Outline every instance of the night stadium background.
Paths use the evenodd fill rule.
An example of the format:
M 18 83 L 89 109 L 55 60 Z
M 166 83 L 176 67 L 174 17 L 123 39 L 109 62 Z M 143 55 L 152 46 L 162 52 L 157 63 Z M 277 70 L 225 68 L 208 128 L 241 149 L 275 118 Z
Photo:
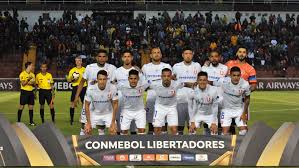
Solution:
M 45 1 L 34 0 L 20 1 L 0 1 L 0 109 L 0 111 L 12 122 L 16 122 L 16 112 L 19 104 L 19 94 L 18 75 L 23 70 L 25 61 L 31 61 L 35 63 L 35 74 L 39 71 L 39 67 L 42 62 L 47 62 L 49 66 L 49 71 L 56 80 L 57 91 L 55 100 L 56 118 L 56 126 L 66 135 L 78 134 L 80 129 L 79 116 L 82 104 L 76 109 L 75 118 L 77 122 L 73 126 L 69 126 L 69 100 L 71 92 L 67 91 L 70 87 L 63 79 L 73 65 L 77 53 L 83 57 L 85 65 L 94 62 L 93 55 L 99 49 L 105 49 L 109 54 L 109 62 L 117 67 L 121 66 L 121 51 L 128 48 L 133 52 L 135 64 L 140 67 L 144 64 L 150 62 L 149 49 L 154 46 L 159 46 L 163 54 L 162 61 L 172 64 L 182 61 L 181 53 L 184 46 L 191 46 L 194 50 L 194 60 L 202 65 L 208 57 L 208 52 L 214 49 L 219 49 L 223 58 L 223 63 L 234 58 L 237 47 L 242 44 L 248 48 L 248 62 L 257 70 L 258 90 L 252 94 L 250 106 L 251 116 L 249 126 L 256 121 L 262 121 L 274 128 L 278 128 L 285 122 L 296 122 L 299 117 L 299 105 L 298 101 L 299 87 L 299 2 L 293 1 L 273 1 L 269 0 L 235 1 L 216 0 L 212 2 L 202 1 L 98 1 L 91 0 L 83 1 Z M 37 124 L 41 124 L 39 116 L 39 106 L 36 101 L 34 117 Z M 27 106 L 23 113 L 23 122 L 28 124 Z M 50 120 L 50 115 L 46 106 L 46 120 Z

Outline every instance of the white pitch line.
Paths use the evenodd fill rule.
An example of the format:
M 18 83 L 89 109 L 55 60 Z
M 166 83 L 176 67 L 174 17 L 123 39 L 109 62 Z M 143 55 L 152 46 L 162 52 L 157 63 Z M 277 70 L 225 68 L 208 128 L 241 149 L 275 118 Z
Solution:
M 292 108 L 288 109 L 274 109 L 260 110 L 248 110 L 251 112 L 249 113 L 254 112 L 255 113 L 256 111 L 256 113 L 260 112 L 264 112 L 271 111 L 269 112 L 274 111 L 292 111 L 299 110 L 299 108 Z

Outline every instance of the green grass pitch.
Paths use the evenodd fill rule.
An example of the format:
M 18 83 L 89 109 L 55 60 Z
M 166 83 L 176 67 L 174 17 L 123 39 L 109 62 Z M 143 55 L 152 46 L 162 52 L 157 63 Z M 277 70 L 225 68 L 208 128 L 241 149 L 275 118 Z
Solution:
M 263 121 L 268 125 L 276 129 L 280 127 L 284 122 L 295 122 L 299 121 L 299 104 L 298 99 L 299 95 L 299 91 L 257 91 L 251 94 L 250 110 L 251 118 L 249 122 L 249 127 L 256 121 Z M 70 96 L 71 92 L 61 92 L 56 93 L 55 103 L 56 117 L 56 125 L 66 136 L 74 134 L 79 134 L 80 128 L 79 118 L 80 110 L 82 104 L 79 105 L 75 112 L 75 123 L 72 127 L 69 123 L 69 114 Z M 19 104 L 19 92 L 0 92 L 0 113 L 4 114 L 10 121 L 12 123 L 16 122 L 17 116 L 17 111 Z M 41 120 L 39 114 L 39 105 L 38 100 L 35 101 L 34 116 L 34 120 L 37 125 L 41 124 Z M 22 118 L 22 122 L 29 124 L 28 106 L 24 108 Z M 50 114 L 48 106 L 46 104 L 45 109 L 45 117 L 47 121 L 50 121 Z M 27 126 L 30 128 L 34 128 L 35 127 Z
M 299 104 L 298 99 L 299 95 L 299 91 L 257 91 L 251 94 L 250 113 L 251 119 L 249 122 L 249 126 L 253 124 L 256 120 L 262 121 L 272 127 L 277 129 L 285 122 L 294 122 L 299 121 Z M 69 114 L 70 96 L 71 92 L 60 91 L 56 93 L 55 103 L 56 117 L 56 126 L 66 135 L 78 134 L 80 127 L 79 119 L 80 109 L 82 106 L 82 104 L 79 105 L 75 112 L 75 120 L 77 121 L 72 127 L 69 123 Z M 19 104 L 19 92 L 0 92 L 0 113 L 4 114 L 12 123 L 16 122 L 17 116 L 17 111 Z M 36 100 L 34 110 L 34 120 L 36 124 L 41 124 L 41 120 L 39 114 L 39 105 L 38 100 Z M 26 106 L 24 110 L 23 109 L 22 122 L 28 124 L 29 122 L 28 107 Z M 45 116 L 46 120 L 50 121 L 50 113 L 49 109 L 47 105 L 45 105 Z

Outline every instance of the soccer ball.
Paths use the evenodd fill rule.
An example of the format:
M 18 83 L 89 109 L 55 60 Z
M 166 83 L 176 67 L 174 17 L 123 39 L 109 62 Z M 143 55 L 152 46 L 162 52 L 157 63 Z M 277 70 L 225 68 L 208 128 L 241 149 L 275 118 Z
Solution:
M 73 80 L 78 80 L 78 79 L 80 76 L 80 74 L 76 72 L 75 72 L 72 74 Z

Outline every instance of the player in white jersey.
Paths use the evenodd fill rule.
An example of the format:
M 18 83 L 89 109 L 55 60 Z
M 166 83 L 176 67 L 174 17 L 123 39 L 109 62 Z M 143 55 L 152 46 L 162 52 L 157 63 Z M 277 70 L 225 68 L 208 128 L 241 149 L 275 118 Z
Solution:
M 116 68 L 114 65 L 107 63 L 108 59 L 107 53 L 106 50 L 99 50 L 97 56 L 96 54 L 96 59 L 97 63 L 95 63 L 88 65 L 87 66 L 84 73 L 79 85 L 78 86 L 74 102 L 75 105 L 77 105 L 79 98 L 79 96 L 82 90 L 84 84 L 87 80 L 88 87 L 87 85 L 87 88 L 91 85 L 95 84 L 97 81 L 97 75 L 98 71 L 103 70 L 107 71 L 108 75 L 108 76 L 107 80 L 110 81 Z M 84 134 L 84 123 L 86 123 L 86 117 L 84 113 L 84 110 L 82 110 L 81 113 L 80 121 L 81 123 L 81 130 L 80 135 Z M 83 107 L 84 108 L 84 104 Z
M 115 70 L 115 71 L 112 78 L 113 83 L 117 84 L 118 88 L 120 86 L 129 86 L 129 82 L 128 80 L 129 72 L 130 70 L 134 69 L 139 71 L 139 79 L 140 77 L 139 83 L 141 83 L 143 79 L 142 73 L 140 69 L 136 66 L 133 66 L 133 55 L 131 51 L 130 50 L 126 50 L 122 52 L 122 57 L 123 65 Z M 120 132 L 120 113 L 122 102 L 122 94 L 119 90 L 118 92 L 119 102 L 119 111 L 117 115 L 117 124 L 119 129 L 118 129 Z M 131 134 L 136 134 L 136 125 L 134 121 L 132 122 L 130 130 L 131 130 Z
M 193 52 L 191 48 L 189 47 L 185 47 L 182 53 L 183 61 L 174 65 L 173 68 L 173 72 L 175 77 L 178 81 L 182 83 L 189 82 L 193 83 L 196 82 L 197 76 L 197 74 L 201 71 L 201 67 L 199 63 L 195 62 L 192 61 L 193 57 Z M 177 108 L 179 117 L 179 123 L 178 130 L 179 134 L 183 134 L 184 128 L 187 121 L 188 124 L 189 120 L 188 109 L 188 104 L 187 99 L 188 101 L 188 96 L 192 90 L 192 89 L 185 87 L 177 91 L 179 92 L 178 93 L 177 95 L 178 99 L 178 104 Z
M 197 80 L 198 86 L 193 90 L 189 96 L 188 102 L 189 112 L 190 122 L 189 133 L 194 134 L 196 134 L 197 129 L 201 127 L 201 123 L 206 123 L 211 130 L 212 134 L 216 135 L 217 131 L 217 125 L 218 121 L 217 116 L 218 110 L 217 106 L 218 102 L 218 97 L 217 88 L 208 84 L 208 75 L 207 73 L 202 71 L 203 72 L 199 72 L 197 76 Z
M 214 83 L 213 82 L 223 78 L 228 74 L 228 67 L 225 65 L 220 63 L 220 61 L 221 57 L 219 52 L 215 50 L 209 53 L 209 65 L 206 65 L 206 64 L 202 67 L 202 71 L 207 72 L 208 76 L 208 80 L 210 83 Z M 219 129 L 218 133 L 222 133 L 222 129 L 220 119 L 220 107 L 221 109 L 220 105 L 218 108 L 218 129 Z M 204 126 L 204 130 L 205 134 L 209 134 L 210 131 L 208 126 L 205 123 Z M 219 102 L 220 103 L 222 99 L 222 95 L 220 93 L 219 95 Z M 220 87 L 217 87 L 218 93 L 221 91 Z
M 162 126 L 164 126 L 167 120 L 168 126 L 170 128 L 171 134 L 176 135 L 177 135 L 178 118 L 177 105 L 177 90 L 184 87 L 184 83 L 177 82 L 172 80 L 172 72 L 169 68 L 164 68 L 162 71 L 162 76 L 161 74 L 162 81 L 155 81 L 157 82 L 151 84 L 150 87 L 156 92 L 155 109 L 154 115 L 153 118 L 154 134 L 156 135 L 160 135 L 162 130 Z
M 250 86 L 248 82 L 241 78 L 241 71 L 239 67 L 232 67 L 230 71 L 230 77 L 225 78 L 221 80 L 213 82 L 215 86 L 221 86 L 221 88 L 223 92 L 222 111 L 220 116 L 221 118 L 221 122 L 223 133 L 224 135 L 228 134 L 230 126 L 231 126 L 232 119 L 234 118 L 237 126 L 240 130 L 238 135 L 245 135 L 247 131 L 247 126 L 246 124 L 247 120 L 248 110 L 250 99 Z M 243 100 L 243 96 L 244 98 L 244 103 Z
M 150 57 L 152 62 L 144 65 L 143 64 L 142 71 L 145 79 L 151 81 L 157 80 L 161 80 L 161 77 L 162 69 L 167 68 L 171 69 L 171 67 L 170 65 L 163 62 L 161 62 L 162 55 L 159 47 L 156 47 L 151 49 Z M 154 90 L 149 88 L 147 91 L 146 104 L 146 118 L 148 125 L 148 134 L 153 134 L 154 129 L 152 123 L 153 118 L 155 101 L 156 97 L 156 94 Z
M 91 134 L 93 128 L 98 128 L 98 135 L 105 135 L 105 128 L 108 128 L 110 134 L 116 134 L 116 115 L 118 108 L 118 101 L 117 90 L 114 84 L 107 83 L 108 79 L 108 73 L 104 70 L 100 70 L 97 74 L 97 84 L 92 85 L 88 87 L 87 92 L 85 96 L 85 105 L 86 117 L 87 121 L 85 125 L 85 134 Z
M 144 85 L 138 85 L 139 77 L 139 72 L 133 69 L 129 71 L 129 76 L 128 78 L 129 82 L 129 86 L 124 85 L 122 86 L 118 86 L 118 88 L 121 92 L 122 96 L 121 114 L 120 118 L 120 122 L 121 134 L 123 135 L 127 135 L 132 121 L 135 121 L 137 128 L 137 133 L 140 134 L 145 134 L 146 120 L 146 112 L 144 108 L 143 95 L 143 94 L 145 90 L 148 86 L 148 84 Z

